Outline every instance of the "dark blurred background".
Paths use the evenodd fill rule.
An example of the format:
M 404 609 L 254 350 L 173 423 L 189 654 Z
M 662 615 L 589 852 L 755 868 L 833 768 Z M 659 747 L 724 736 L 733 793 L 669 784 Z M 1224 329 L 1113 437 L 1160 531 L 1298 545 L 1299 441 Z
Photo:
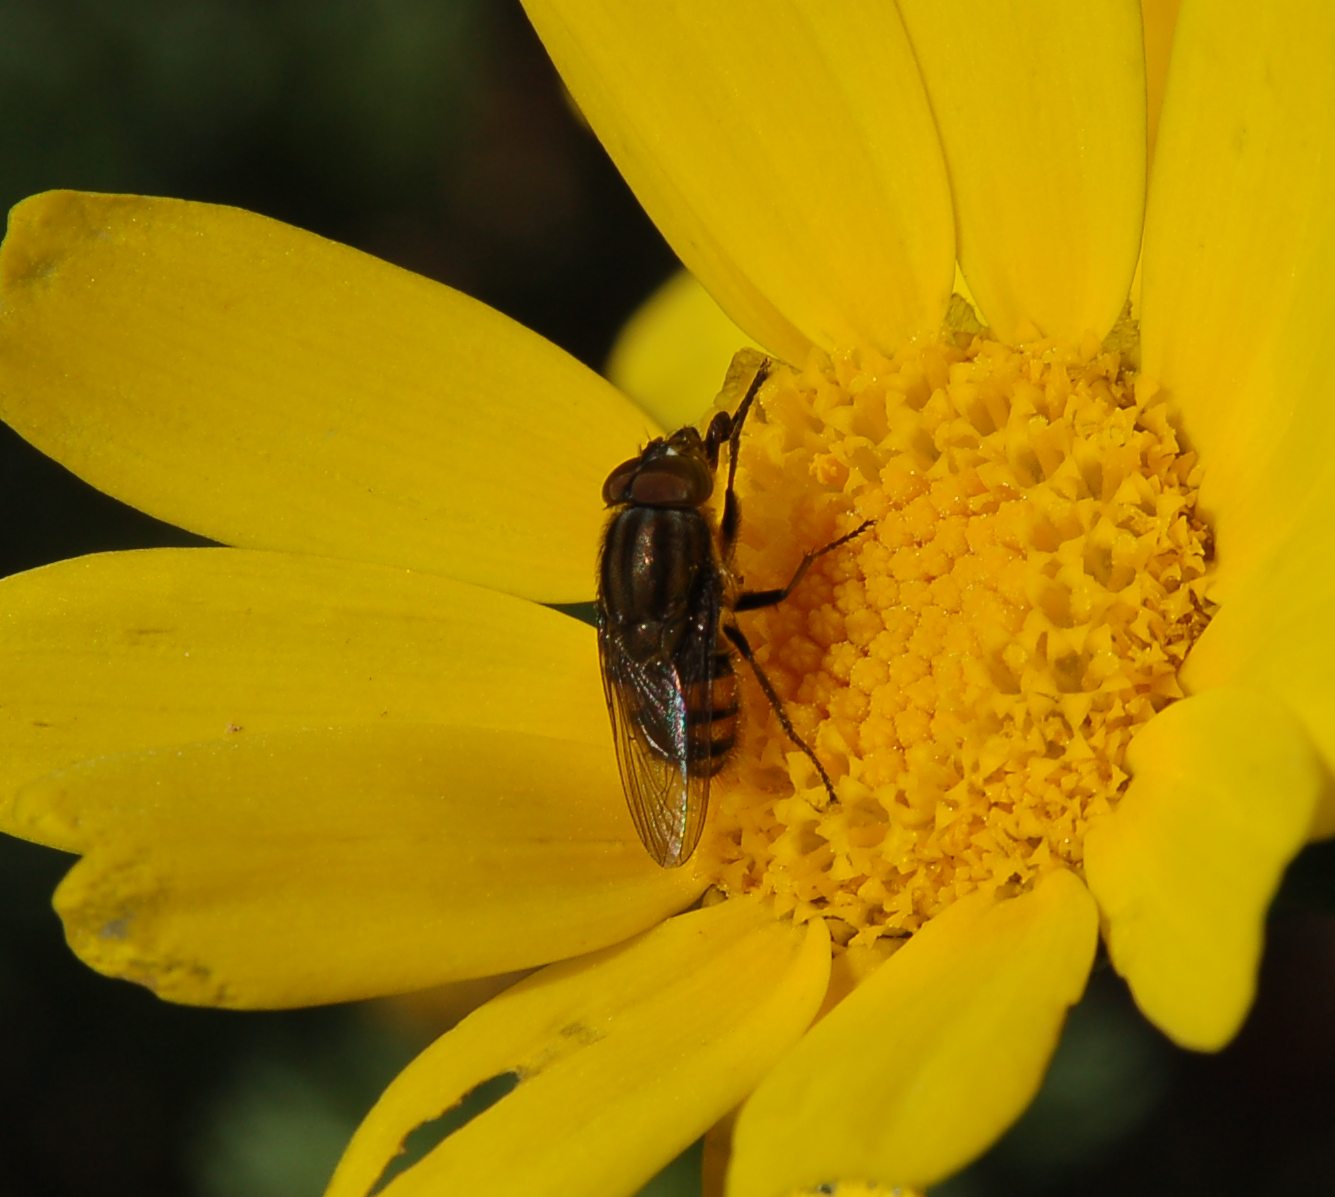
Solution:
M 460 288 L 498 307 L 597 367 L 622 320 L 673 269 L 672 257 L 575 115 L 515 3 L 490 0 L 0 0 L 0 205 L 52 186 L 161 194 L 240 205 L 338 239 Z M 53 852 L 0 840 L 0 1194 L 27 1197 L 315 1197 L 361 1113 L 431 1033 L 428 1024 L 381 1006 L 276 1014 L 231 1014 L 171 1007 L 128 985 L 97 978 L 67 952 L 48 898 L 67 862 Z M 1335 854 L 1311 851 L 1295 866 L 1273 920 L 1260 1001 L 1239 1041 L 1217 1057 L 1177 1053 L 1139 1019 L 1118 979 L 1103 969 L 1072 1019 L 1043 1095 L 1016 1129 L 977 1166 L 939 1191 L 957 1197 L 1027 1194 L 1231 1194 L 1335 1192 L 1335 918 L 1330 913 Z M 92 492 L 0 427 L 0 574 L 99 549 L 192 543 L 191 538 Z M 690 1156 L 654 1184 L 656 1194 L 695 1192 Z

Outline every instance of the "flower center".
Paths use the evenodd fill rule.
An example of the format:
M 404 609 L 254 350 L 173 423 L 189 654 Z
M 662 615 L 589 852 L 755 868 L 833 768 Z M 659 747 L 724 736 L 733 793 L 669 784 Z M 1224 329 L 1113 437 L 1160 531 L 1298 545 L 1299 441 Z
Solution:
M 735 562 L 745 588 L 781 586 L 803 556 L 870 518 L 876 523 L 860 537 L 817 560 L 796 591 L 780 604 L 737 617 L 789 717 L 834 780 L 838 800 L 832 804 L 809 760 L 792 744 L 744 664 L 744 722 L 734 763 L 716 781 L 712 824 L 701 850 L 722 891 L 768 891 L 784 913 L 828 919 L 838 943 L 864 946 L 911 933 L 952 901 L 978 889 L 1012 895 L 1058 864 L 1079 868 L 1085 827 L 1115 806 L 1127 780 L 1123 755 L 1138 726 L 1182 694 L 1178 669 L 1209 617 L 1204 592 L 1209 554 L 1209 530 L 1195 512 L 1195 457 L 1180 448 L 1163 405 L 1138 397 L 1117 353 L 1037 342 L 1017 347 L 961 335 L 956 341 L 909 347 L 892 358 L 866 351 L 814 356 L 803 371 L 777 367 L 742 435 L 737 488 L 743 518 Z

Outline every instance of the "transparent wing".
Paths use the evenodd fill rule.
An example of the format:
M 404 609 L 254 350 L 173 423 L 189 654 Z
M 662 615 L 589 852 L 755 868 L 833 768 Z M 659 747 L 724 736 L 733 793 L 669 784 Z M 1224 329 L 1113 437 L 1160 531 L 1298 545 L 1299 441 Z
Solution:
M 624 792 L 634 824 L 647 851 L 660 866 L 675 867 L 688 861 L 701 835 L 708 803 L 712 762 L 691 749 L 686 679 L 703 678 L 703 694 L 709 694 L 714 653 L 705 646 L 706 637 L 697 637 L 686 649 L 686 661 L 657 656 L 646 662 L 633 659 L 623 651 L 616 638 L 600 627 L 599 644 L 604 690 Z M 646 729 L 657 731 L 652 741 Z
M 774 359 L 757 349 L 746 347 L 737 351 L 732 358 L 717 398 L 719 408 L 732 412 L 736 410 L 744 396 L 753 383 L 758 372 L 763 368 L 767 368 Z

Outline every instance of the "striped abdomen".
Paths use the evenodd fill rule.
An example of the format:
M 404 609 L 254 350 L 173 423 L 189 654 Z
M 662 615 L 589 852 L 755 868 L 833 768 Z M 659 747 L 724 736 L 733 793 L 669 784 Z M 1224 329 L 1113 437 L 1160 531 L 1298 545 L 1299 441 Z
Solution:
M 738 690 L 730 650 L 719 632 L 724 600 L 722 573 L 717 561 L 713 528 L 700 509 L 630 506 L 612 516 L 600 564 L 599 616 L 619 654 L 611 682 L 628 689 L 634 719 L 648 746 L 660 759 L 686 765 L 690 772 L 717 773 L 736 740 Z
M 706 681 L 694 682 L 686 688 L 685 697 L 688 755 L 693 764 L 711 776 L 721 769 L 735 744 L 739 706 L 739 691 L 731 655 L 719 640 L 715 647 L 712 663 L 712 676 Z

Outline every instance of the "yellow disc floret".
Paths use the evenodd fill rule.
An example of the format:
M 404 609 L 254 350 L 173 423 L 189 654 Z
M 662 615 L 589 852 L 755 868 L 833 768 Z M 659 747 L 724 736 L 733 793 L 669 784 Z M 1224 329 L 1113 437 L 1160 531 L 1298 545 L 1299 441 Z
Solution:
M 802 556 L 871 518 L 871 529 L 818 562 L 784 603 L 738 617 L 799 735 L 810 744 L 834 781 L 839 801 L 831 803 L 808 759 L 788 740 L 744 666 L 745 722 L 736 761 L 715 788 L 715 818 L 702 851 L 722 890 L 769 892 L 782 912 L 828 918 L 839 942 L 861 945 L 910 933 L 956 898 L 977 890 L 1014 894 L 1055 865 L 1079 866 L 1086 823 L 1114 806 L 1127 780 L 1121 762 L 1136 728 L 1181 694 L 1177 670 L 1209 616 L 1203 595 L 1209 554 L 1207 529 L 1195 512 L 1194 455 L 1181 450 L 1164 405 L 1140 399 L 1116 352 L 1068 349 L 1044 341 L 1017 347 L 964 338 L 910 348 L 891 359 L 869 351 L 814 356 L 803 371 L 777 367 L 743 438 L 736 486 L 744 519 L 734 565 L 748 588 L 782 586 Z

